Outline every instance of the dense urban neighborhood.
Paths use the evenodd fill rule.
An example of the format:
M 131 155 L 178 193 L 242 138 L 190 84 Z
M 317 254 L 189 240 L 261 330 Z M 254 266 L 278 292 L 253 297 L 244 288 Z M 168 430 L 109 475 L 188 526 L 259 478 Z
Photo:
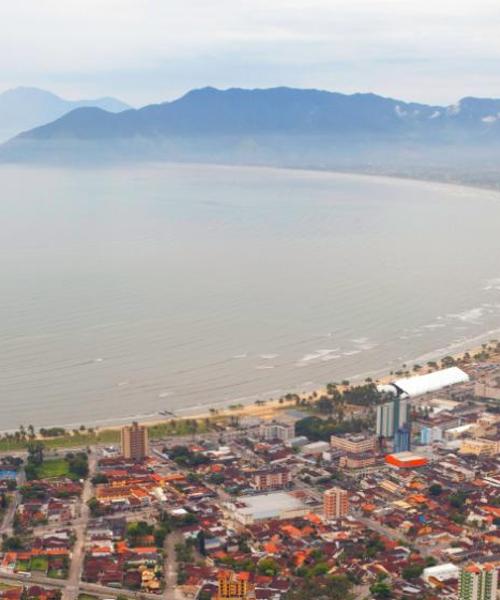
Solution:
M 67 449 L 51 449 L 40 435 L 25 430 L 26 450 L 2 453 L 0 469 L 0 500 L 2 547 L 0 559 L 0 597 L 8 599 L 85 600 L 140 598 L 174 600 L 284 600 L 378 598 L 492 600 L 497 597 L 500 556 L 500 381 L 494 348 L 486 347 L 480 355 L 451 359 L 395 374 L 390 383 L 330 384 L 324 393 L 303 397 L 289 394 L 270 418 L 243 416 L 212 418 L 189 433 L 151 436 L 152 428 L 136 423 L 122 428 L 120 444 L 97 444 Z

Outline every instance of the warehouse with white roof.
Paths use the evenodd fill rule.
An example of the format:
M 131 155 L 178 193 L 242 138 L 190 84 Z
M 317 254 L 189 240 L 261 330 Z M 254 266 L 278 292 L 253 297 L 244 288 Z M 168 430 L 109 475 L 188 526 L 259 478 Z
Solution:
M 449 386 L 467 382 L 470 380 L 469 375 L 457 367 L 452 367 L 423 375 L 399 379 L 389 384 L 378 386 L 379 391 L 393 394 L 402 397 L 408 397 L 410 398 L 437 391 Z

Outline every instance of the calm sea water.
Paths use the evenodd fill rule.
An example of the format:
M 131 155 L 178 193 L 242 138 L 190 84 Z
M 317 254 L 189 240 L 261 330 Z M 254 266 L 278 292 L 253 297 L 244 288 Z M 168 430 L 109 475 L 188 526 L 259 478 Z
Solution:
M 181 166 L 154 166 L 100 171 L 0 168 L 0 429 L 10 429 L 20 425 L 87 424 L 154 415 L 163 410 L 191 411 L 200 406 L 276 397 L 290 390 L 304 391 L 333 380 L 365 376 L 466 346 L 471 339 L 495 337 L 500 324 L 500 195 L 491 192 L 407 181 L 269 169 Z

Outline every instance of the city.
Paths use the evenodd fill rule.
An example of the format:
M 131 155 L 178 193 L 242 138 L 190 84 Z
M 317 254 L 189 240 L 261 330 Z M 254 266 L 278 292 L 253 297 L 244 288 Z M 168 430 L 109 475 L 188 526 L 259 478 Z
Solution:
M 32 433 L 24 451 L 4 453 L 1 458 L 2 553 L 0 557 L 0 597 L 11 599 L 32 598 L 94 600 L 111 597 L 176 600 L 289 600 L 313 598 L 390 598 L 491 600 L 497 597 L 500 556 L 500 448 L 497 374 L 498 346 L 492 344 L 476 355 L 420 366 L 380 384 L 329 384 L 325 395 L 313 395 L 306 399 L 289 394 L 267 418 L 253 416 L 213 417 L 203 432 L 150 438 L 148 426 L 135 423 L 122 427 L 120 444 L 102 444 L 69 450 L 51 449 Z

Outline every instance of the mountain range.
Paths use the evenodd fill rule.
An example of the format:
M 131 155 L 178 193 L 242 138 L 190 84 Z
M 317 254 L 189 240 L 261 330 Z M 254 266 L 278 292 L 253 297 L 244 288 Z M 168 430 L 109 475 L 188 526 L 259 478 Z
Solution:
M 348 95 L 318 90 L 306 90 L 280 87 L 269 89 L 223 89 L 205 88 L 191 91 L 177 100 L 114 113 L 96 106 L 77 108 L 53 121 L 22 133 L 0 147 L 0 160 L 30 162 L 75 162 L 145 160 L 193 161 L 357 170 L 416 175 L 422 170 L 439 172 L 439 177 L 465 169 L 471 172 L 500 171 L 496 158 L 500 144 L 500 99 L 465 98 L 453 105 L 443 106 L 401 101 L 368 93 Z
M 0 140 L 5 140 L 19 133 L 53 121 L 69 112 L 82 107 L 97 107 L 106 111 L 115 113 L 130 108 L 128 105 L 114 98 L 108 97 L 91 100 L 80 100 L 74 101 L 66 100 L 50 92 L 32 87 L 20 87 L 8 90 L 0 94 Z

